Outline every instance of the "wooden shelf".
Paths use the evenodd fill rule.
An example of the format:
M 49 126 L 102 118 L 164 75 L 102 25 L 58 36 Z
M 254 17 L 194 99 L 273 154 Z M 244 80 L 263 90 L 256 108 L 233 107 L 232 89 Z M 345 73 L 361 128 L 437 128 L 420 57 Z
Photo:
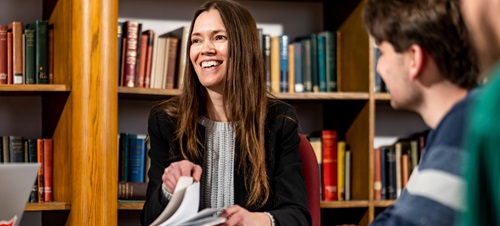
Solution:
M 42 203 L 28 203 L 25 208 L 25 211 L 47 211 L 66 210 L 70 210 L 71 208 L 71 204 L 68 202 L 46 202 Z
M 118 93 L 120 98 L 137 99 L 163 99 L 161 98 L 176 96 L 180 94 L 180 89 L 153 89 L 149 88 L 127 87 L 118 87 Z
M 141 210 L 143 209 L 144 201 L 131 201 L 125 200 L 127 201 L 119 200 L 118 203 L 118 210 Z
M 369 94 L 364 92 L 332 92 L 328 93 L 276 93 L 272 95 L 275 95 L 278 99 L 287 100 L 368 100 L 369 96 Z
M 374 207 L 384 207 L 384 208 L 394 204 L 395 200 L 376 200 L 378 201 L 373 201 Z
M 8 85 L 4 84 L 0 84 L 0 93 L 2 94 L 6 94 L 10 93 L 16 95 L 26 93 L 24 94 L 31 93 L 56 92 L 68 92 L 70 91 L 70 87 L 66 85 L 56 84 L 32 84 L 14 85 L 10 84 Z
M 391 97 L 389 93 L 375 93 L 374 96 L 375 100 L 380 101 L 390 101 L 391 99 Z
M 352 201 L 321 201 L 320 206 L 322 208 L 367 208 L 369 202 L 366 200 L 354 200 Z

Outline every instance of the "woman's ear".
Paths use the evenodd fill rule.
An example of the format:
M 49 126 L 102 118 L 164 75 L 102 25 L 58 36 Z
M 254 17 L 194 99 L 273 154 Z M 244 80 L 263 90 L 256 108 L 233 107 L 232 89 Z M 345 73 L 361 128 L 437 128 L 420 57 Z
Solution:
M 411 80 L 415 80 L 421 73 L 425 65 L 426 61 L 426 54 L 422 48 L 418 45 L 414 44 L 408 48 L 407 53 L 407 60 L 409 73 L 409 79 Z

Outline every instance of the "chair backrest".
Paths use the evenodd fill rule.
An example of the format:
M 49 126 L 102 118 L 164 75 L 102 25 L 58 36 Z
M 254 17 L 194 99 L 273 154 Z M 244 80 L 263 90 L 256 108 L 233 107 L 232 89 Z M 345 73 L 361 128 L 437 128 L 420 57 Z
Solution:
M 308 205 L 312 220 L 312 226 L 320 226 L 320 222 L 321 218 L 320 216 L 321 212 L 320 205 L 320 184 L 319 171 L 317 159 L 314 151 L 310 143 L 304 135 L 300 134 L 299 135 L 301 139 L 300 146 L 300 158 L 302 162 L 303 166 L 303 173 L 305 181 L 308 201 Z

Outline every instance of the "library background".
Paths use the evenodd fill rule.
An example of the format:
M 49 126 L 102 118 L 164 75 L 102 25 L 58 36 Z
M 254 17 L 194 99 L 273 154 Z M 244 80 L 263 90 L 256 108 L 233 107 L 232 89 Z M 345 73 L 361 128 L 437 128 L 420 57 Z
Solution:
M 157 101 L 179 95 L 178 85 L 182 80 L 182 67 L 186 64 L 178 56 L 183 54 L 184 37 L 195 9 L 204 2 L 200 0 L 24 0 L 3 0 L 0 10 L 0 56 L 6 56 L 7 62 L 0 62 L 0 136 L 2 141 L 1 162 L 30 161 L 29 157 L 22 159 L 5 157 L 4 153 L 19 149 L 21 144 L 27 152 L 37 139 L 47 139 L 52 147 L 52 196 L 45 200 L 32 200 L 27 204 L 21 225 L 138 225 L 142 204 L 139 188 L 147 181 L 146 139 L 149 108 Z M 367 225 L 396 198 L 417 161 L 420 148 L 424 141 L 422 134 L 427 128 L 420 118 L 413 113 L 391 110 L 390 98 L 375 71 L 377 52 L 363 27 L 361 18 L 362 0 L 333 1 L 325 0 L 255 0 L 240 2 L 248 8 L 255 18 L 262 38 L 263 55 L 269 75 L 268 84 L 278 98 L 296 107 L 299 116 L 301 132 L 308 136 L 318 156 L 320 170 L 324 173 L 322 160 L 326 153 L 339 164 L 328 170 L 331 180 L 322 180 L 321 225 L 348 224 Z M 44 64 L 48 75 L 46 80 L 35 70 Z M 124 56 L 134 51 L 138 55 L 133 62 L 124 60 Z M 43 41 L 43 27 L 47 23 L 47 40 Z M 21 30 L 17 29 L 13 22 L 22 22 Z M 138 45 L 127 45 L 134 37 Z M 132 195 L 126 186 L 137 188 Z M 289 76 L 279 77 L 281 71 L 285 71 Z

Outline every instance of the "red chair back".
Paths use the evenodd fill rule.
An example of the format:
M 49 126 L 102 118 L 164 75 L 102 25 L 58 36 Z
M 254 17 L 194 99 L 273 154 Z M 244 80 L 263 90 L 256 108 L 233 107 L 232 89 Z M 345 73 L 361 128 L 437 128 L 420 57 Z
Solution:
M 301 139 L 300 146 L 300 158 L 302 162 L 303 166 L 303 173 L 305 181 L 308 201 L 308 205 L 312 220 L 312 226 L 320 226 L 320 216 L 321 212 L 320 205 L 320 182 L 318 164 L 316 156 L 314 151 L 310 143 L 304 135 L 300 134 L 299 135 Z

